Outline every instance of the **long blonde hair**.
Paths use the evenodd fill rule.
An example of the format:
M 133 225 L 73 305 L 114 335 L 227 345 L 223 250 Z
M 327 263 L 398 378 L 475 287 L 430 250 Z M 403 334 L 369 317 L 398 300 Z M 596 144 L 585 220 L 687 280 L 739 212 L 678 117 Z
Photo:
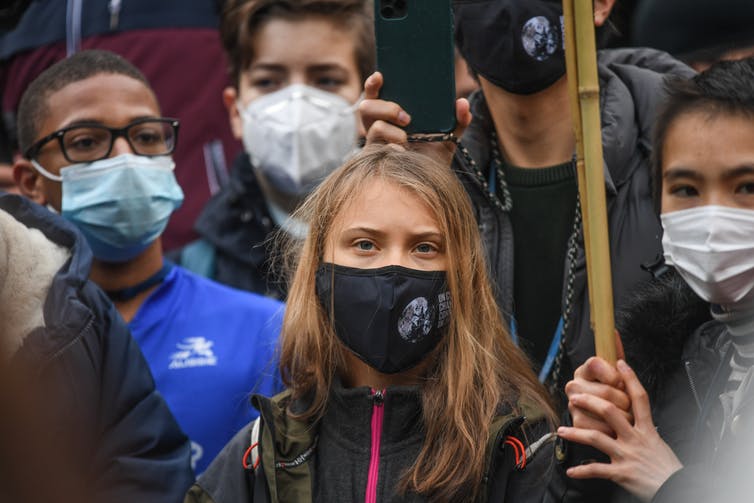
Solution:
M 430 208 L 445 239 L 448 287 L 452 301 L 452 315 L 447 335 L 436 351 L 437 359 L 422 384 L 423 423 L 426 434 L 421 452 L 400 483 L 399 489 L 415 491 L 438 501 L 465 499 L 478 493 L 485 468 L 484 454 L 491 422 L 502 405 L 516 410 L 519 397 L 526 397 L 529 402 L 551 413 L 546 392 L 535 377 L 525 356 L 512 342 L 500 316 L 489 282 L 480 237 L 467 194 L 453 173 L 420 154 L 382 146 L 367 148 L 323 181 L 294 216 L 310 224 L 309 233 L 302 246 L 298 244 L 282 334 L 281 367 L 285 383 L 292 391 L 294 399 L 306 398 L 309 408 L 297 417 L 312 420 L 320 419 L 327 405 L 328 394 L 337 369 L 343 365 L 342 345 L 335 335 L 328 315 L 319 302 L 315 289 L 316 270 L 323 260 L 323 251 L 335 218 L 361 190 L 376 179 L 387 181 L 407 190 Z

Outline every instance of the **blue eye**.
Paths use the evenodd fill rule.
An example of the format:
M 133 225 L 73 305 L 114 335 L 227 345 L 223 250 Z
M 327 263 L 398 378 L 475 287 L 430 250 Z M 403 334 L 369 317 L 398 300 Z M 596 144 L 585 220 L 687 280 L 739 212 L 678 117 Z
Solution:
M 434 252 L 436 249 L 432 244 L 428 243 L 421 243 L 423 244 L 419 244 L 416 248 L 416 251 L 419 253 L 425 254 Z
M 374 249 L 374 244 L 369 241 L 363 240 L 356 243 L 356 246 L 359 250 L 364 251 L 370 251 Z

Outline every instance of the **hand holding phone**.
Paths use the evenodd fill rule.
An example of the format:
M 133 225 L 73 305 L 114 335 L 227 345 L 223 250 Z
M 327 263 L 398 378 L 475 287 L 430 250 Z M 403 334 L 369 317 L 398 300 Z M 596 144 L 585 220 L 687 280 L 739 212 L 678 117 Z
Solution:
M 379 98 L 399 104 L 411 117 L 411 121 L 404 127 L 409 134 L 419 133 L 426 134 L 451 132 L 456 128 L 454 54 L 452 10 L 451 0 L 374 0 L 375 12 L 375 30 L 377 49 L 377 66 L 384 78 Z
M 411 123 L 412 118 L 398 103 L 378 99 L 383 82 L 383 76 L 377 71 L 366 80 L 364 88 L 364 98 L 359 107 L 359 113 L 366 136 L 366 144 L 394 144 L 406 146 L 408 141 L 408 135 L 404 127 Z M 432 143 L 412 143 L 411 148 L 434 158 L 443 166 L 450 166 L 457 145 L 452 142 L 434 142 Z M 456 129 L 452 132 L 459 139 L 472 120 L 469 103 L 466 98 L 459 98 L 455 102 Z

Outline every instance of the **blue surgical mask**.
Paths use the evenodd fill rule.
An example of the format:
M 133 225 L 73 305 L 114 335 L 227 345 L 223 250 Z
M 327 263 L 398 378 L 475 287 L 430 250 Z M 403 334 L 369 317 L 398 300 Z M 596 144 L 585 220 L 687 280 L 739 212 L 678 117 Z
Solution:
M 135 258 L 160 236 L 164 230 L 173 211 L 179 207 L 183 200 L 183 193 L 174 176 L 174 162 L 170 156 L 150 157 L 124 154 L 119 156 L 88 163 L 76 164 L 63 168 L 59 177 L 50 173 L 36 162 L 31 161 L 40 173 L 50 179 L 62 182 L 62 204 L 61 215 L 76 225 L 85 236 L 96 258 L 106 262 L 124 262 Z

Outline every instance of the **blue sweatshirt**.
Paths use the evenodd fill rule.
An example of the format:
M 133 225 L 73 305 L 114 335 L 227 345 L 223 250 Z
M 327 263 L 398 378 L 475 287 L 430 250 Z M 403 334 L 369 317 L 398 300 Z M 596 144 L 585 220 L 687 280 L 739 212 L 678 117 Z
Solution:
M 282 322 L 284 305 L 275 300 L 229 288 L 175 266 L 162 283 L 145 301 L 129 325 L 149 364 L 157 386 L 180 425 L 192 441 L 192 466 L 198 476 L 235 433 L 259 414 L 249 403 L 250 393 L 272 396 L 282 389 L 277 364 L 276 346 Z

